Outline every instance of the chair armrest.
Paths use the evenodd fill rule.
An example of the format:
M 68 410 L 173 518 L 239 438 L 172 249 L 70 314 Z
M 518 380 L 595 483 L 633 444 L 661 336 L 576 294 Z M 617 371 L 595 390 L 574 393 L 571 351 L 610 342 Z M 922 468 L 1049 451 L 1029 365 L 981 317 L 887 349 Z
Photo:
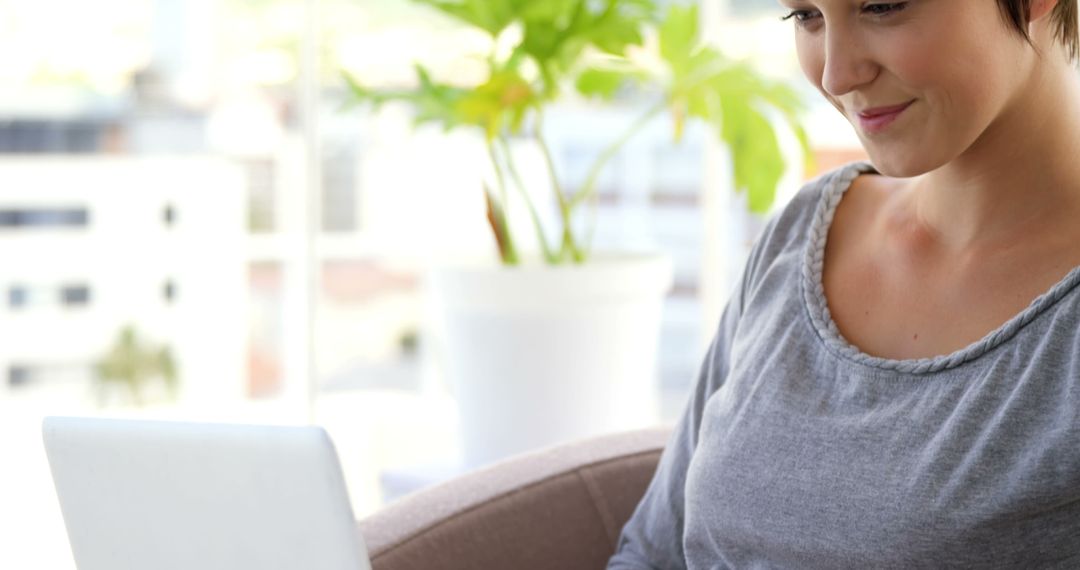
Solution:
M 455 570 L 558 568 L 567 570 L 603 568 L 614 550 L 621 528 L 630 517 L 650 481 L 671 428 L 663 427 L 598 437 L 521 455 L 406 497 L 359 522 L 359 530 L 367 546 L 374 570 L 448 569 Z

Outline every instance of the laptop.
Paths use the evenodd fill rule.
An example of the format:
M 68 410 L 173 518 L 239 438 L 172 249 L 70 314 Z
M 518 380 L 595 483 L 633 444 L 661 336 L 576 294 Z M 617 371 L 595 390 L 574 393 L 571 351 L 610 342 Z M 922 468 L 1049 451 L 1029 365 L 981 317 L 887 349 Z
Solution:
M 358 533 L 335 450 L 326 432 L 320 427 L 259 426 L 51 417 L 42 422 L 45 446 L 74 558 L 80 570 L 127 570 L 166 569 L 234 570 L 255 569 L 370 570 L 366 549 Z

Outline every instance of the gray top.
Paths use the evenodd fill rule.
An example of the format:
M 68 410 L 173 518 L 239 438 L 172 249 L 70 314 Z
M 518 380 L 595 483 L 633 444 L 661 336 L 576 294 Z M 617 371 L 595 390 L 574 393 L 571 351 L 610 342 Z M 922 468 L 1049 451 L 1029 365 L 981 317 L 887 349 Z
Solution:
M 918 360 L 892 360 L 865 355 L 840 336 L 826 306 L 821 279 L 824 245 L 835 208 L 854 178 L 874 168 L 862 162 L 850 164 L 810 182 L 778 217 L 772 220 L 751 254 L 742 279 L 725 310 L 701 368 L 696 387 L 643 500 L 624 529 L 609 569 L 663 568 L 1080 568 L 1080 290 L 1079 267 L 1018 315 L 974 345 L 948 355 Z

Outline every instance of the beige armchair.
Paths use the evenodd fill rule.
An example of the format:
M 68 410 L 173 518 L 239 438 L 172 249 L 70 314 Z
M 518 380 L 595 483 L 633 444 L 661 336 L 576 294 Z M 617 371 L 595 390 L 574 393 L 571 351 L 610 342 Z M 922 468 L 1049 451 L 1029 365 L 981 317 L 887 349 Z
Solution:
M 374 570 L 442 570 L 529 569 L 600 570 L 614 551 L 621 528 L 630 517 L 652 476 L 670 430 L 664 427 L 595 438 L 522 455 L 401 499 L 359 523 L 359 528 L 369 550 Z

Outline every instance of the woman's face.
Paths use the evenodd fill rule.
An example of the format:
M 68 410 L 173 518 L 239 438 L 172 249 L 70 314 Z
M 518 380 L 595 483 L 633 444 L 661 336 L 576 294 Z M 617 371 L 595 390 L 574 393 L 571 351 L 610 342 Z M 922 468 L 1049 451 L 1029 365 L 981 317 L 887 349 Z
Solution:
M 1022 89 L 1025 75 L 1032 62 L 1031 49 L 1017 32 L 1006 25 L 994 0 L 911 0 L 900 2 L 849 0 L 778 0 L 792 13 L 801 68 L 814 85 L 851 122 L 875 166 L 885 175 L 908 178 L 934 169 L 961 155 L 993 127 Z

